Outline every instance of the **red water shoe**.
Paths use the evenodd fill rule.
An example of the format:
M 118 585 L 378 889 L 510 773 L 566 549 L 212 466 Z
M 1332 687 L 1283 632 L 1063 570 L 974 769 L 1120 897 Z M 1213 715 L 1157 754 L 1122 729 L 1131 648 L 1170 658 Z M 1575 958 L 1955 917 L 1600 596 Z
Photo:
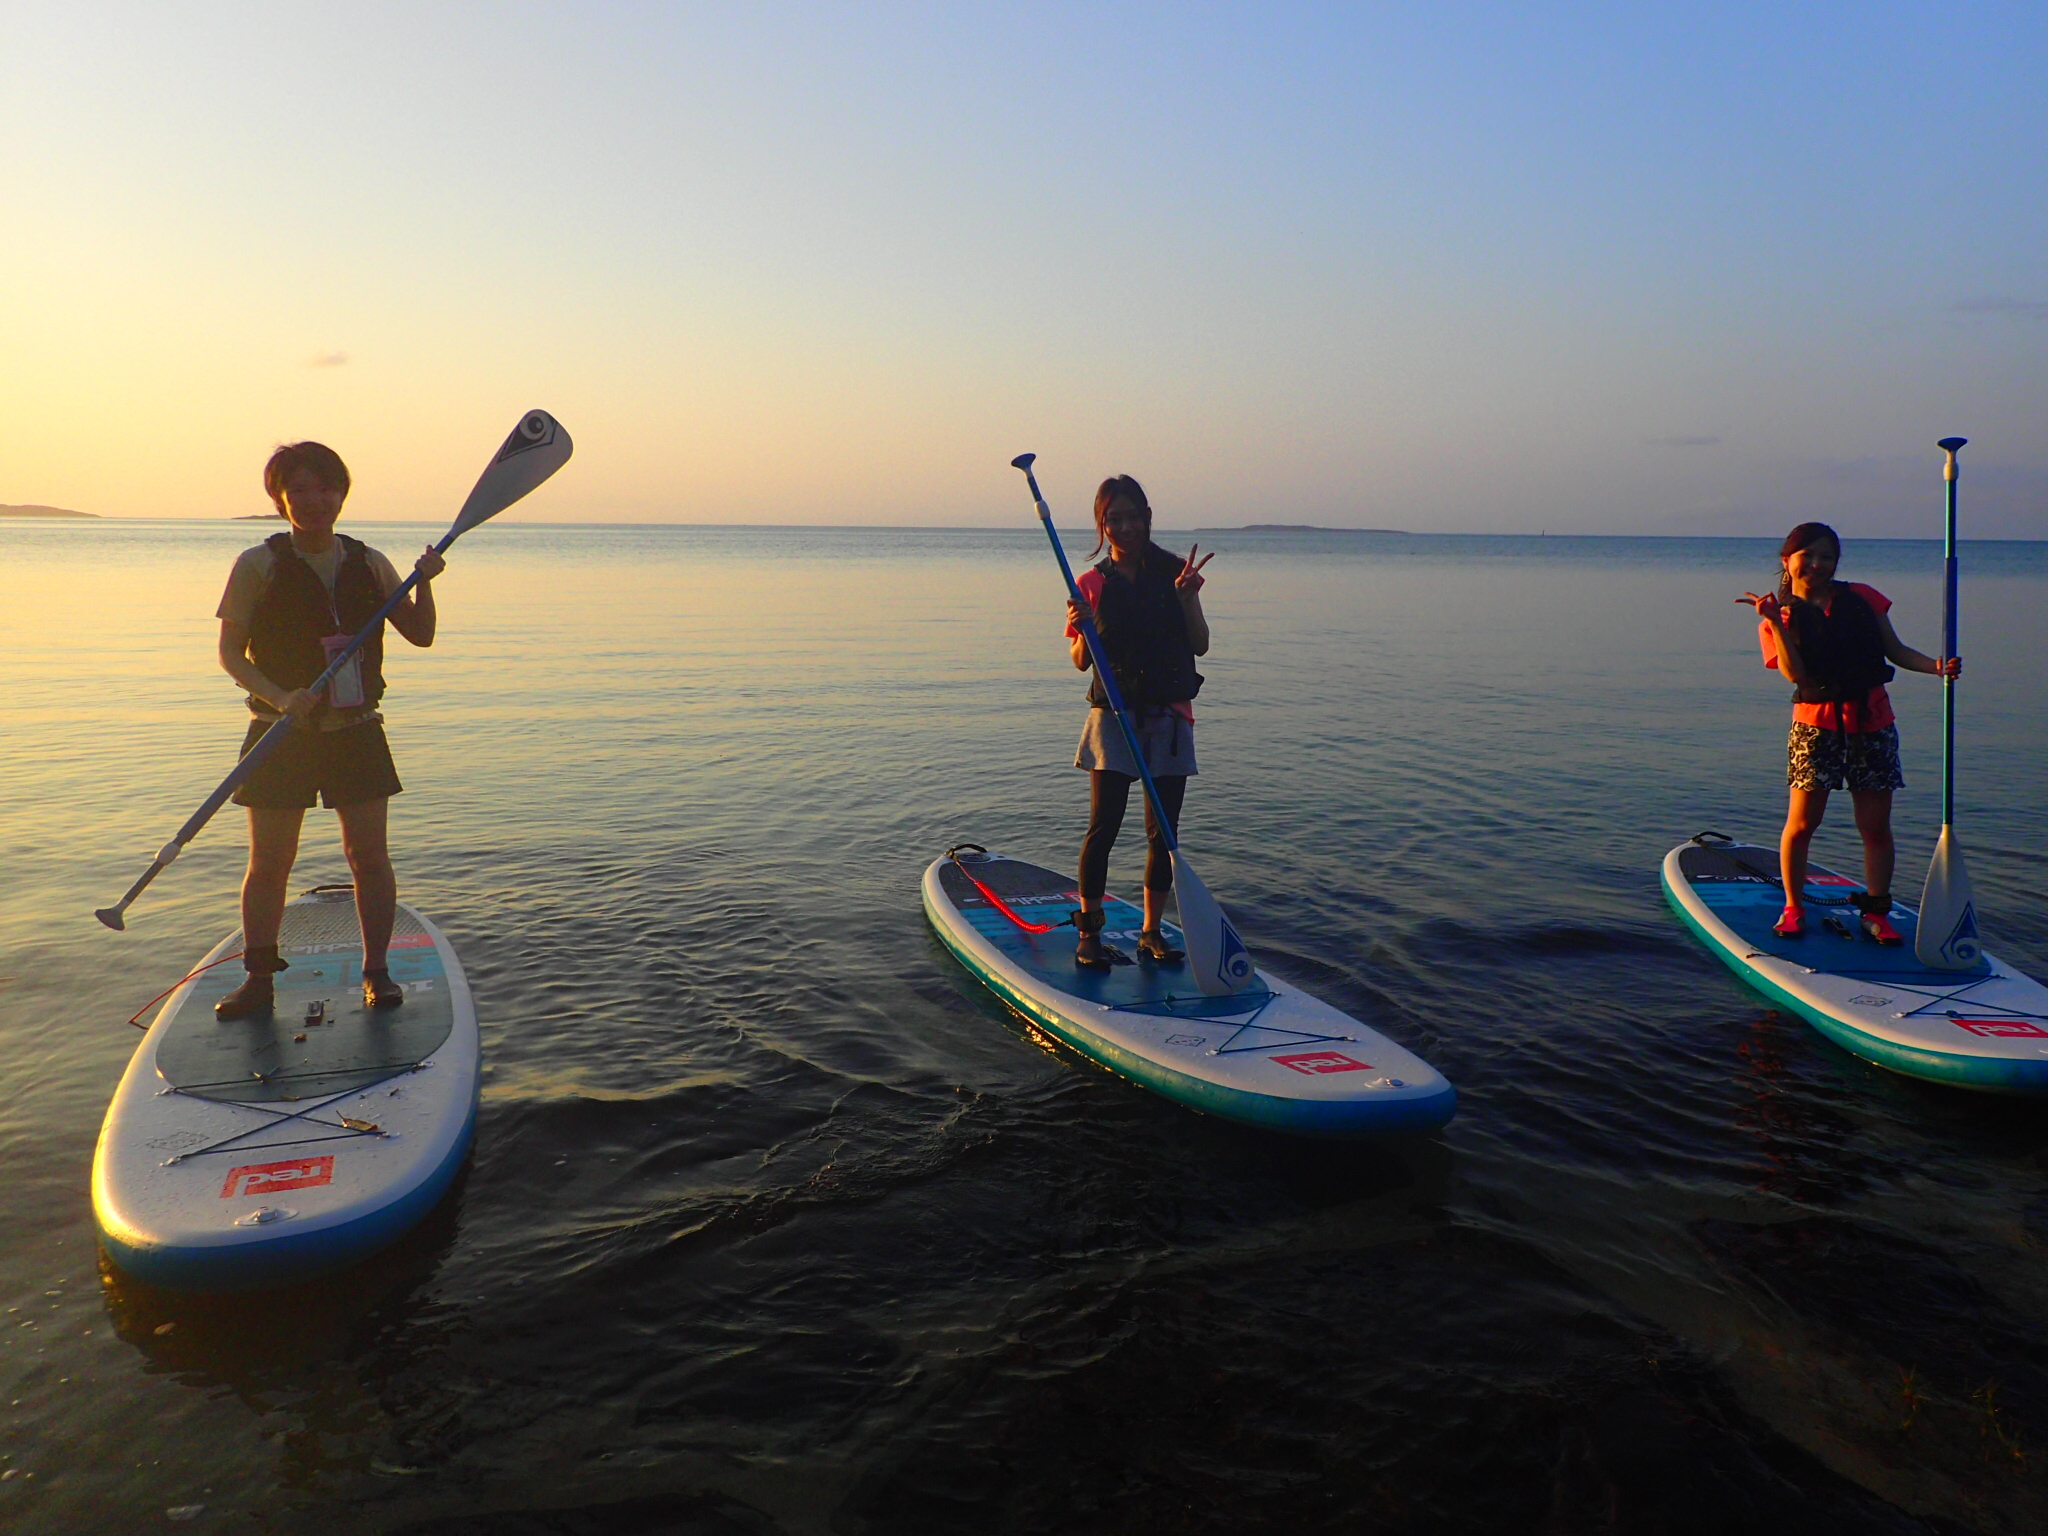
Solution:
M 1784 938 L 1798 938 L 1804 936 L 1804 912 L 1800 907 L 1787 906 L 1783 910 L 1773 929 L 1774 933 Z
M 1902 945 L 1903 937 L 1889 921 L 1884 912 L 1864 912 L 1861 919 L 1863 931 L 1877 943 L 1888 946 Z

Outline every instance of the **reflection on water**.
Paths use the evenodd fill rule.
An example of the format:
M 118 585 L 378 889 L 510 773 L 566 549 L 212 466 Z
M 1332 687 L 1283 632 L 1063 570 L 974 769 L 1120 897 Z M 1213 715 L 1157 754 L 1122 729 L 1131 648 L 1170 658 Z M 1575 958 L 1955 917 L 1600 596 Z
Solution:
M 1262 961 L 1429 1058 L 1459 1085 L 1462 1114 L 1439 1139 L 1344 1148 L 1280 1140 L 1191 1116 L 1038 1039 L 949 963 L 918 909 L 924 863 L 963 838 L 1064 866 L 1085 821 L 1085 781 L 1070 768 L 1083 687 L 1063 657 L 1059 580 L 1036 532 L 490 528 L 455 549 L 437 646 L 393 655 L 394 841 L 405 896 L 446 928 L 470 972 L 485 1035 L 486 1091 L 467 1185 L 407 1244 L 346 1277 L 253 1298 L 166 1297 L 97 1271 L 86 1198 L 93 1134 L 135 1036 L 121 1022 L 232 926 L 241 830 L 224 817 L 153 888 L 121 936 L 91 922 L 233 761 L 239 704 L 212 662 L 212 610 L 243 527 L 0 527 L 0 686 L 12 727 L 0 755 L 0 1150 L 6 1215 L 35 1241 L 4 1245 L 0 1513 L 23 1532 L 145 1528 L 194 1503 L 208 1522 L 450 1533 L 473 1531 L 1544 1530 L 2032 1530 L 2042 1526 L 2048 1122 L 2038 1108 L 1919 1087 L 1867 1068 L 1741 990 L 1665 913 L 1655 875 L 1664 850 L 1703 826 L 1768 839 L 1782 811 L 1784 702 L 1732 597 L 1770 568 L 1767 542 L 1216 536 L 1201 757 L 1184 835 Z M 2048 728 L 2032 670 L 2048 645 L 2048 547 L 1966 556 L 1961 820 L 1994 950 L 2048 973 L 2038 773 Z M 1912 677 L 1896 686 L 1906 750 L 1902 869 L 1933 845 L 1940 690 Z M 1853 545 L 1854 572 L 1889 593 L 1907 639 L 1931 645 L 1939 618 L 1938 545 Z M 310 821 L 300 884 L 340 874 L 326 816 Z M 1855 861 L 1846 816 L 1822 829 L 1822 859 Z M 440 530 L 358 530 L 400 553 Z
M 172 1292 L 148 1285 L 121 1271 L 101 1252 L 99 1270 L 106 1312 L 117 1336 L 142 1354 L 149 1373 L 169 1375 L 187 1388 L 230 1392 L 256 1420 L 288 1417 L 293 1426 L 278 1437 L 277 1479 L 285 1488 L 308 1489 L 348 1473 L 407 1471 L 402 1444 L 390 1444 L 381 1457 L 363 1442 L 366 1427 L 375 1438 L 392 1422 L 384 1387 L 408 1357 L 433 1345 L 450 1323 L 447 1307 L 422 1293 L 456 1242 L 465 1178 L 461 1178 L 415 1230 L 371 1259 L 321 1279 L 256 1293 L 213 1295 Z

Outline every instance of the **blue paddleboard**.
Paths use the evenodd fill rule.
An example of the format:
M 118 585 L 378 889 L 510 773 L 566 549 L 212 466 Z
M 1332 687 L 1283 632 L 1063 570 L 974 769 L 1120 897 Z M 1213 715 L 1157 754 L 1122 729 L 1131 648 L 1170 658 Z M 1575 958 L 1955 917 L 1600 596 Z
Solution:
M 1442 1126 L 1456 1111 L 1456 1091 L 1434 1068 L 1374 1030 L 1278 978 L 1261 973 L 1246 991 L 1214 998 L 1200 992 L 1185 962 L 1162 966 L 1142 959 L 1098 973 L 1075 965 L 1073 927 L 1035 935 L 1016 925 L 975 886 L 977 880 L 1029 921 L 1058 924 L 1080 906 L 1072 876 L 990 853 L 963 851 L 958 856 L 974 880 L 948 857 L 934 861 L 923 877 L 924 910 L 942 941 L 963 965 L 1025 1019 L 1106 1068 L 1185 1106 L 1243 1123 L 1286 1132 L 1343 1136 L 1426 1131 Z M 1133 955 L 1143 911 L 1111 896 L 1103 940 Z M 1182 937 L 1170 923 L 1163 930 L 1177 948 Z
M 1664 893 L 1679 918 L 1743 981 L 1803 1018 L 1838 1045 L 1872 1064 L 1928 1081 L 1997 1092 L 2029 1094 L 2048 1093 L 2048 989 L 1986 953 L 1967 971 L 1930 969 L 1915 954 L 1916 913 L 1895 904 L 1888 917 L 1904 939 L 1898 946 L 1880 945 L 1863 934 L 1852 897 L 1864 891 L 1862 883 L 1812 864 L 1804 893 L 1808 932 L 1793 940 L 1772 932 L 1784 904 L 1778 850 L 1702 833 L 1668 853 L 1661 868 Z
M 347 1265 L 394 1241 L 429 1212 L 457 1174 L 471 1141 L 481 1082 L 476 1014 L 462 966 L 440 930 L 410 907 L 399 906 L 388 966 L 406 996 L 397 1008 L 368 1009 L 360 987 L 360 939 L 352 890 L 327 888 L 303 895 L 284 908 L 274 1010 L 231 1022 L 216 1019 L 212 1005 L 242 981 L 241 967 L 227 963 L 193 976 L 169 998 L 135 1052 L 106 1115 L 93 1164 L 92 1201 L 101 1243 L 118 1268 L 146 1282 L 175 1289 L 225 1292 L 284 1283 Z M 236 954 L 243 942 L 237 930 L 208 953 L 207 963 Z

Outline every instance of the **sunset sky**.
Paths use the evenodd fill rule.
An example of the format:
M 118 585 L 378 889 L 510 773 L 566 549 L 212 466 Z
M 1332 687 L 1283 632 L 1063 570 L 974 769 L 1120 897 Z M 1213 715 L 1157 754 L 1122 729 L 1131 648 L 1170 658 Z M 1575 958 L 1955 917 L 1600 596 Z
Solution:
M 257 469 L 278 440 L 328 440 L 356 470 L 355 516 L 444 521 L 524 407 L 551 409 L 577 438 L 575 462 L 515 516 L 554 520 L 1029 525 L 1011 455 L 1030 448 L 1066 522 L 1107 472 L 1138 474 L 1168 526 L 1277 521 L 1449 531 L 1771 533 L 1816 514 L 1868 535 L 1939 533 L 1939 435 L 1966 434 L 1967 533 L 2048 538 L 2048 9 L 2031 4 L 1134 6 L 406 5 L 11 6 L 0 28 L 0 499 L 115 515 L 214 518 L 264 510 Z

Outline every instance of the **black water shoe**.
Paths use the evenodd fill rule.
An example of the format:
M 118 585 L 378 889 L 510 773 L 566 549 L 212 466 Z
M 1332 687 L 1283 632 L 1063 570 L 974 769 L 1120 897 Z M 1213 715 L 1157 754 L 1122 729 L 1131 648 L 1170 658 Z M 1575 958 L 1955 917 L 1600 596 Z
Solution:
M 1137 948 L 1141 957 L 1162 965 L 1178 965 L 1185 959 L 1184 951 L 1170 946 L 1164 938 L 1161 929 L 1141 929 L 1137 938 Z
M 404 989 L 392 979 L 387 968 L 364 971 L 362 983 L 365 1005 L 373 1010 L 398 1006 L 404 1001 Z
M 1108 971 L 1115 966 L 1132 964 L 1132 959 L 1114 946 L 1101 942 L 1100 935 L 1106 921 L 1106 914 L 1100 911 L 1092 912 L 1076 911 L 1071 918 L 1080 935 L 1076 951 L 1076 965 L 1085 970 Z

